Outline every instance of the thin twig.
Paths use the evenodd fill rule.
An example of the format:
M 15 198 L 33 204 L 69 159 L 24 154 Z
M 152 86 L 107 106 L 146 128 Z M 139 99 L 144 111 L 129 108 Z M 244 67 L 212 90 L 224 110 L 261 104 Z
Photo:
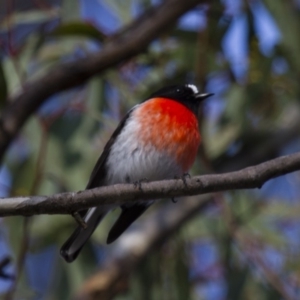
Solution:
M 41 139 L 40 144 L 37 161 L 36 165 L 35 174 L 34 180 L 31 188 L 31 192 L 32 194 L 36 194 L 39 187 L 43 178 L 43 175 L 47 153 L 48 137 L 48 124 L 42 118 L 38 117 L 41 133 Z
M 31 218 L 27 217 L 24 218 L 23 227 L 23 232 L 22 237 L 20 241 L 20 249 L 17 258 L 15 275 L 15 279 L 12 285 L 4 297 L 4 300 L 10 300 L 14 299 L 14 295 L 17 289 L 18 283 L 21 277 L 25 261 L 25 260 L 29 245 L 30 233 Z

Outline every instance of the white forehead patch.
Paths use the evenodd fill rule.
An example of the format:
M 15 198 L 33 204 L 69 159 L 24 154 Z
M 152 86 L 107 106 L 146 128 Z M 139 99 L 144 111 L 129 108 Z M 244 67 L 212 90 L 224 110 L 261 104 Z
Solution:
M 187 84 L 187 88 L 188 86 L 194 93 L 195 94 L 199 93 L 198 89 L 195 85 L 191 84 Z

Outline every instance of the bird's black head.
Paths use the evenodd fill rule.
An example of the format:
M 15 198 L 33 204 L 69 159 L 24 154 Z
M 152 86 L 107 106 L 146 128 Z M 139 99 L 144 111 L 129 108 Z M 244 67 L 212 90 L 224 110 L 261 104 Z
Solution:
M 195 85 L 190 84 L 186 84 L 184 85 L 176 85 L 165 87 L 159 90 L 151 95 L 150 98 L 160 97 L 175 100 L 183 104 L 190 109 L 197 115 L 198 111 L 199 105 L 203 100 L 213 95 L 214 94 L 204 93 L 200 93 L 198 89 Z

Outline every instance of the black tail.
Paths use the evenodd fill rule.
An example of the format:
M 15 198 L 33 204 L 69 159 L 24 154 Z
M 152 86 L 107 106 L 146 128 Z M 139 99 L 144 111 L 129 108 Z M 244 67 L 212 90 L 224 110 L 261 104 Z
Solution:
M 108 235 L 107 241 L 107 245 L 115 241 L 132 223 L 152 204 L 152 202 L 148 204 L 138 204 L 132 205 L 128 207 L 124 206 L 122 207 L 122 211 L 119 217 L 111 229 Z
M 75 260 L 82 248 L 90 237 L 106 214 L 108 213 L 109 209 L 101 207 L 96 207 L 88 210 L 86 214 L 83 219 L 87 224 L 86 230 L 79 226 L 76 229 L 66 242 L 62 245 L 60 252 L 61 256 L 69 263 Z

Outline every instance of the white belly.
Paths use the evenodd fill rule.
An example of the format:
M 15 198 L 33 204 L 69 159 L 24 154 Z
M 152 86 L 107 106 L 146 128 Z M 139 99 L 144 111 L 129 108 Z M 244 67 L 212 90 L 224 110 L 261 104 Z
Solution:
M 130 118 L 120 134 L 117 138 L 111 149 L 106 163 L 107 169 L 107 173 L 106 184 L 112 184 L 130 182 L 135 182 L 139 180 L 146 179 L 150 181 L 169 179 L 182 175 L 182 170 L 174 160 L 166 153 L 157 151 L 153 146 L 149 144 L 146 146 L 139 141 L 137 137 L 137 133 L 139 129 L 139 125 Z

